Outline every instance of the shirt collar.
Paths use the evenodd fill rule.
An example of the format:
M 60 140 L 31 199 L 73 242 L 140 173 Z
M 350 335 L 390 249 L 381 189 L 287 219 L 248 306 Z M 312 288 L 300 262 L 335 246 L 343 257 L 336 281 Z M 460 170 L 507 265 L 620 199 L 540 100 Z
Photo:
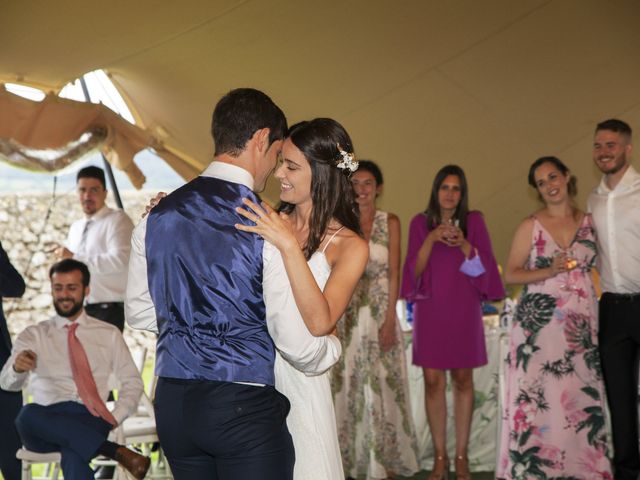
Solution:
M 97 211 L 92 215 L 85 215 L 85 218 L 87 221 L 97 219 L 106 215 L 111 209 L 105 204 L 102 208 Z
M 248 171 L 240 167 L 229 163 L 217 161 L 213 161 L 201 174 L 201 176 L 208 177 L 212 177 L 231 182 L 241 184 L 253 190 L 254 186 L 254 178 Z
M 66 318 L 59 315 L 53 316 L 53 322 L 56 328 L 62 329 L 75 323 L 82 325 L 87 323 L 87 318 L 86 313 L 83 308 L 83 310 L 79 317 L 73 322 L 70 321 Z
M 635 186 L 640 184 L 640 175 L 634 168 L 630 164 L 620 181 L 613 190 L 609 188 L 606 182 L 606 176 L 603 176 L 598 187 L 598 193 L 603 194 L 607 194 L 615 190 L 618 191 L 624 191 L 629 189 Z

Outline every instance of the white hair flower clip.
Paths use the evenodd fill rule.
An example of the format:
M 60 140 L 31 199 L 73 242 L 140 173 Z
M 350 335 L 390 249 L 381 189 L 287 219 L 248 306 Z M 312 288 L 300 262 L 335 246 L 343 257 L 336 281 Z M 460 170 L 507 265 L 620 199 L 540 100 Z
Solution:
M 353 153 L 349 153 L 345 151 L 341 148 L 340 144 L 338 142 L 337 147 L 340 156 L 339 161 L 335 166 L 343 170 L 348 170 L 351 172 L 355 172 L 358 168 L 358 163 L 355 159 L 355 155 Z

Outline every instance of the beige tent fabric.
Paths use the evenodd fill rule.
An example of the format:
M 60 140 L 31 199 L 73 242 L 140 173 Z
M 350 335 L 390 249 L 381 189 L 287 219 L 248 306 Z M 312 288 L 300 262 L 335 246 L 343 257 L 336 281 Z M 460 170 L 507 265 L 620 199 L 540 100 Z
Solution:
M 0 160 L 4 161 L 16 167 L 35 172 L 50 172 L 62 169 L 93 151 L 97 149 L 103 144 L 106 137 L 106 132 L 102 130 L 94 132 L 88 132 L 82 135 L 79 139 L 68 144 L 62 148 L 41 150 L 28 148 L 11 139 L 0 138 Z
M 500 263 L 505 259 L 517 224 L 540 205 L 526 181 L 527 168 L 538 156 L 557 155 L 579 179 L 578 205 L 584 207 L 587 195 L 601 178 L 591 159 L 594 124 L 609 117 L 620 117 L 640 132 L 640 27 L 639 0 L 408 0 L 400 2 L 363 0 L 311 2 L 288 0 L 187 0 L 172 2 L 118 0 L 99 4 L 77 0 L 59 0 L 55 2 L 4 1 L 0 15 L 0 82 L 15 82 L 57 92 L 80 75 L 100 68 L 106 71 L 132 111 L 137 123 L 185 161 L 171 166 L 188 180 L 209 164 L 214 151 L 210 133 L 211 111 L 217 100 L 232 87 L 251 86 L 264 90 L 283 108 L 290 122 L 327 115 L 341 122 L 350 132 L 358 158 L 371 158 L 380 164 L 386 179 L 379 206 L 400 216 L 405 244 L 410 217 L 425 208 L 434 174 L 446 163 L 456 163 L 465 169 L 470 187 L 470 206 L 484 213 Z M 278 200 L 279 184 L 271 179 L 262 197 L 273 202 Z
M 36 171 L 50 171 L 64 167 L 92 149 L 97 148 L 103 152 L 111 164 L 127 173 L 133 185 L 137 188 L 141 188 L 146 178 L 134 162 L 134 155 L 147 148 L 153 148 L 157 154 L 170 164 L 179 166 L 185 163 L 176 153 L 167 150 L 158 139 L 144 130 L 130 123 L 103 105 L 80 102 L 62 98 L 49 93 L 42 102 L 31 101 L 0 88 L 0 153 L 5 160 L 20 167 Z M 47 151 L 39 156 L 34 150 Z

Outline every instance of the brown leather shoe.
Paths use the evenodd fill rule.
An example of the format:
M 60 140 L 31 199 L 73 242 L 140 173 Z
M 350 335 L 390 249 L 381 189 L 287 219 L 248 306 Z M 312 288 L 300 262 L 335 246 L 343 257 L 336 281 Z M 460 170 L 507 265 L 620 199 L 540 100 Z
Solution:
M 145 476 L 150 466 L 150 458 L 139 454 L 123 446 L 117 447 L 115 460 L 121 465 L 138 480 L 142 480 Z

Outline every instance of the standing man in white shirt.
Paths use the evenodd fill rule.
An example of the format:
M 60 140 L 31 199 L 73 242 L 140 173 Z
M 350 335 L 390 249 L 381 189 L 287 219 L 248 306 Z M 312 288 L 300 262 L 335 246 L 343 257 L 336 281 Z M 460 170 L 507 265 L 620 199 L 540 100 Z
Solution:
M 77 175 L 77 190 L 85 218 L 76 221 L 71 225 L 65 247 L 61 246 L 54 251 L 58 259 L 73 258 L 87 264 L 92 276 L 92 288 L 85 307 L 89 315 L 117 326 L 122 331 L 124 327 L 124 302 L 133 223 L 123 210 L 113 210 L 105 204 L 107 194 L 104 170 L 95 166 L 89 166 L 80 170 Z
M 18 335 L 9 358 L 0 372 L 0 387 L 9 391 L 20 391 L 29 383 L 34 402 L 23 406 L 16 420 L 16 425 L 23 443 L 30 450 L 43 453 L 57 451 L 61 452 L 61 466 L 66 480 L 85 480 L 95 478 L 88 462 L 99 454 L 120 462 L 136 479 L 142 479 L 149 467 L 150 459 L 107 440 L 108 433 L 136 410 L 143 388 L 142 380 L 121 334 L 115 327 L 87 315 L 82 307 L 85 295 L 89 294 L 90 273 L 86 265 L 73 259 L 66 259 L 52 266 L 49 273 L 54 304 L 57 315 L 50 319 L 28 327 Z M 119 394 L 113 410 L 109 412 L 104 404 L 110 390 L 109 380 L 111 376 L 118 380 Z
M 636 479 L 640 473 L 640 461 L 638 427 L 638 366 L 640 350 L 640 175 L 628 162 L 632 150 L 631 129 L 627 123 L 616 119 L 610 119 L 598 124 L 595 132 L 593 156 L 596 165 L 604 175 L 600 183 L 591 193 L 588 200 L 588 209 L 592 214 L 598 238 L 599 268 L 602 290 L 599 309 L 599 347 L 606 390 L 611 416 L 613 435 L 615 479 Z

